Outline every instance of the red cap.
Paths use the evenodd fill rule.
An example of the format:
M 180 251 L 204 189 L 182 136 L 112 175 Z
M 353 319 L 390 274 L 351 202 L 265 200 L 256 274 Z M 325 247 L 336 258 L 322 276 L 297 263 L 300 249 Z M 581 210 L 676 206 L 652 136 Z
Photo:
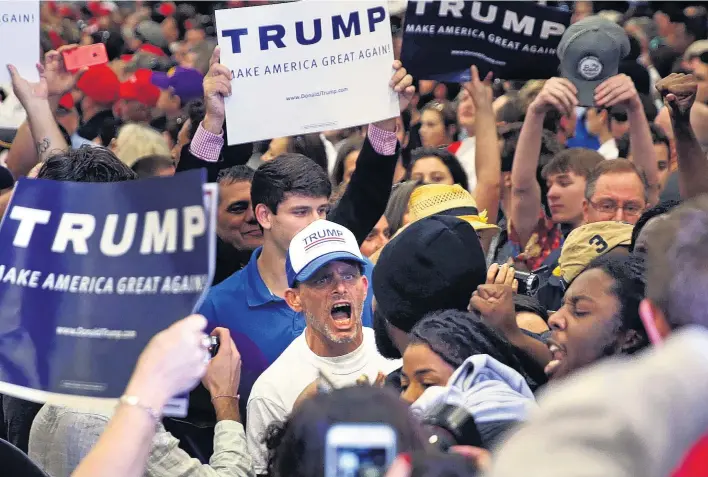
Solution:
M 145 43 L 147 44 L 145 44 L 141 45 L 137 51 L 141 51 L 158 56 L 167 56 L 165 52 L 160 48 L 154 45 Z
M 152 71 L 148 69 L 139 69 L 126 81 L 120 84 L 120 98 L 126 100 L 134 100 L 151 107 L 156 106 L 160 95 L 159 88 L 151 84 L 150 80 L 152 75 Z
M 171 16 L 175 14 L 177 9 L 176 8 L 175 4 L 170 2 L 164 2 L 158 6 L 157 10 L 162 16 L 166 17 Z
M 73 109 L 75 104 L 74 101 L 73 97 L 71 93 L 67 93 L 60 99 L 59 104 L 62 108 L 69 110 Z
M 65 42 L 59 33 L 51 29 L 48 33 L 49 38 L 52 44 L 53 49 L 57 50 L 58 49 L 62 46 L 66 44 Z
M 116 74 L 105 64 L 90 67 L 81 77 L 77 83 L 76 87 L 88 97 L 101 104 L 111 104 L 118 99 L 120 83 Z

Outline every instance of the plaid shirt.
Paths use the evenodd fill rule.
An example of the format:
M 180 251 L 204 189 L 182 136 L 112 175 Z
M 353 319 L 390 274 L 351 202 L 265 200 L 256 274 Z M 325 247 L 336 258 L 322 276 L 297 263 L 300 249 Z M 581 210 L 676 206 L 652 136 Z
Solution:
M 224 144 L 223 132 L 217 135 L 210 132 L 204 129 L 201 122 L 192 141 L 190 147 L 190 152 L 199 159 L 209 162 L 215 162 L 219 160 L 219 157 Z M 391 156 L 396 150 L 397 140 L 395 132 L 386 131 L 374 125 L 370 125 L 368 129 L 368 136 L 373 148 L 378 154 Z
M 30 434 L 29 449 L 29 456 L 40 468 L 53 477 L 68 477 L 75 469 L 96 443 L 111 418 L 103 414 L 80 411 L 46 404 L 42 408 L 33 422 Z M 234 421 L 220 421 L 215 425 L 214 452 L 210 460 L 210 465 L 203 465 L 178 447 L 178 440 L 159 423 L 152 441 L 152 446 L 144 475 L 151 477 L 255 477 L 250 456 L 247 452 L 245 434 L 242 424 Z

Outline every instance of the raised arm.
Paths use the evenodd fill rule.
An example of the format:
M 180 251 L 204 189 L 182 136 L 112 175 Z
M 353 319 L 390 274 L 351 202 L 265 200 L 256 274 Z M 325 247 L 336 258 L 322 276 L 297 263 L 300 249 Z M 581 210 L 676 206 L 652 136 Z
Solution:
M 73 477 L 87 477 L 99 475 L 106 477 L 138 477 L 143 475 L 161 410 L 169 399 L 193 388 L 206 371 L 207 363 L 207 349 L 204 342 L 206 336 L 203 331 L 208 321 L 203 317 L 193 315 L 178 322 L 152 339 L 139 359 L 126 391 L 127 401 L 119 406 L 104 432 L 89 454 L 85 457 L 73 473 Z
M 679 183 L 681 197 L 687 199 L 708 192 L 708 161 L 705 154 L 697 140 L 691 125 L 690 119 L 697 92 L 697 83 L 694 75 L 672 74 L 656 83 L 656 87 L 662 97 L 670 115 L 675 141 L 678 159 Z
M 344 194 L 336 206 L 328 215 L 327 219 L 351 229 L 360 245 L 384 213 L 390 194 L 396 162 L 398 158 L 398 146 L 396 136 L 396 118 L 391 118 L 371 124 L 368 129 L 367 138 L 357 160 L 357 166 Z M 390 83 L 394 91 L 398 93 L 401 111 L 406 108 L 416 90 L 412 85 L 413 80 L 399 61 L 395 61 L 393 66 L 395 71 Z
M 474 195 L 479 212 L 486 210 L 489 223 L 496 223 L 500 199 L 501 175 L 501 157 L 498 143 L 496 121 L 492 104 L 493 94 L 491 86 L 492 76 L 490 71 L 482 82 L 479 77 L 479 73 L 476 66 L 471 66 L 471 81 L 463 85 L 474 102 L 476 113 L 476 134 L 475 167 L 477 182 Z
M 511 222 L 519 238 L 522 247 L 527 243 L 538 221 L 541 210 L 541 189 L 536 177 L 542 142 L 543 123 L 546 114 L 553 109 L 557 109 L 561 113 L 570 116 L 577 103 L 577 89 L 568 79 L 555 77 L 546 81 L 541 91 L 529 107 L 521 130 L 514 157 L 511 176 L 512 184 L 511 214 Z
M 31 84 L 17 75 L 13 79 L 13 87 L 17 96 L 27 113 L 27 119 L 19 128 L 6 161 L 7 166 L 16 178 L 24 176 L 39 162 L 43 161 L 54 150 L 66 150 L 68 147 L 54 119 L 54 115 L 61 97 L 73 88 L 85 69 L 70 73 L 66 68 L 63 61 L 63 52 L 77 47 L 77 45 L 67 45 L 55 50 L 45 53 L 44 66 L 38 65 L 41 78 L 40 82 Z M 16 86 L 22 90 L 22 97 L 17 91 Z M 37 94 L 46 99 L 46 104 L 41 99 Z M 10 71 L 14 68 L 9 65 Z
M 654 205 L 658 202 L 659 192 L 659 182 L 658 167 L 649 125 L 638 93 L 630 77 L 624 74 L 619 74 L 607 79 L 595 89 L 595 102 L 598 107 L 609 108 L 616 105 L 622 105 L 626 106 L 630 130 L 630 145 L 632 153 L 633 161 L 643 169 L 646 175 L 650 191 L 650 204 Z

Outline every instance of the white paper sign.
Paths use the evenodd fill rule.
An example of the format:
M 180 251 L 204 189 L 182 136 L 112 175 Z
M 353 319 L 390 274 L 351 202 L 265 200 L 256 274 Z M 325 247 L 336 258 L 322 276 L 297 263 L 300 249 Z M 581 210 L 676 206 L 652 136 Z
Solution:
M 386 0 L 376 1 L 307 1 L 215 11 L 215 16 L 222 63 L 233 70 L 232 95 L 226 99 L 226 125 L 229 144 L 234 144 L 361 125 L 399 115 L 398 96 L 388 85 L 392 75 L 393 52 L 390 24 Z
M 40 9 L 38 0 L 30 0 L 26 1 L 0 1 L 0 47 L 0 84 L 11 84 L 10 76 L 6 64 L 12 64 L 16 66 L 21 76 L 30 81 L 39 81 L 39 75 L 35 65 L 40 61 Z

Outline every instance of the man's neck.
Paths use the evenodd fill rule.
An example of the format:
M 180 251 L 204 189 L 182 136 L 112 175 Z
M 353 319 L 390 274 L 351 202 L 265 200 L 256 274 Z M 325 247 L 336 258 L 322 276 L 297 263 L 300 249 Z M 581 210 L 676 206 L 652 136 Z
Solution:
M 608 129 L 605 129 L 600 131 L 598 135 L 598 139 L 600 143 L 600 145 L 602 145 L 611 140 L 614 139 L 611 133 Z
M 278 249 L 273 242 L 266 241 L 260 255 L 257 260 L 257 265 L 259 273 L 261 277 L 271 293 L 276 296 L 283 298 L 286 290 L 288 288 L 287 279 L 285 273 L 285 263 L 286 259 L 285 254 Z
M 84 123 L 88 122 L 90 120 L 98 114 L 102 109 L 98 107 L 93 107 L 86 109 L 82 109 L 82 115 Z
M 343 356 L 351 353 L 357 350 L 363 344 L 363 330 L 360 328 L 356 338 L 350 342 L 344 343 L 334 343 L 317 333 L 308 326 L 305 330 L 305 338 L 308 346 L 314 354 L 321 357 L 330 358 Z

